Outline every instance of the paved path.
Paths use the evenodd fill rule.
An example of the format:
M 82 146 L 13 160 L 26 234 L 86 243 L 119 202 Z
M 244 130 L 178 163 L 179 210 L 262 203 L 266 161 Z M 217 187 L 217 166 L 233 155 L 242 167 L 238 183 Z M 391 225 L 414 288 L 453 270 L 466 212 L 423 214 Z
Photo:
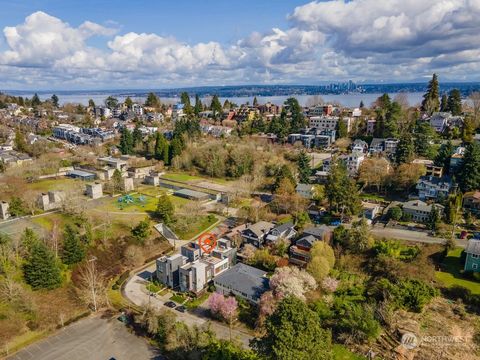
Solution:
M 96 316 L 81 320 L 60 330 L 55 334 L 39 342 L 33 344 L 14 354 L 6 359 L 11 360 L 107 360 L 113 358 L 120 360 L 131 360 L 166 359 L 158 353 L 158 349 L 151 347 L 145 340 L 130 333 L 126 326 L 115 318 L 102 319 L 100 316 Z
M 388 227 L 383 227 L 383 225 L 377 225 L 371 228 L 371 233 L 378 237 L 383 237 L 391 239 L 396 239 L 417 242 L 436 244 L 444 244 L 446 240 L 444 238 L 434 237 L 429 235 L 425 232 L 405 229 L 401 229 Z M 456 239 L 457 246 L 465 248 L 467 244 L 467 240 L 463 239 Z

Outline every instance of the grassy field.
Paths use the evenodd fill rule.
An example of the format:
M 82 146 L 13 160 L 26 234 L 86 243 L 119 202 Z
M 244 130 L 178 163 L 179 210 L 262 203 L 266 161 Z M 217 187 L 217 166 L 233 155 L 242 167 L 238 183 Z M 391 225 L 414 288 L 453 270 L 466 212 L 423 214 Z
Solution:
M 192 222 L 188 224 L 185 228 L 181 228 L 177 226 L 174 226 L 173 230 L 180 239 L 188 240 L 199 234 L 207 229 L 218 221 L 217 217 L 211 216 L 200 216 Z
M 27 185 L 30 190 L 35 191 L 41 192 L 45 192 L 53 190 L 63 190 L 77 187 L 86 185 L 84 181 L 63 177 L 62 178 L 41 180 L 41 181 L 30 183 Z
M 30 221 L 40 226 L 49 232 L 53 229 L 53 225 L 57 222 L 59 229 L 63 229 L 66 225 L 73 222 L 71 218 L 67 215 L 60 213 L 54 213 L 40 216 L 30 219 Z
M 191 175 L 184 173 L 179 173 L 171 172 L 173 173 L 169 173 L 162 176 L 163 178 L 168 179 L 175 181 L 185 182 L 198 180 L 202 180 L 204 178 L 197 176 Z
M 463 268 L 463 263 L 462 265 L 461 258 L 462 248 L 457 248 L 450 251 L 447 256 L 443 262 L 444 268 L 445 271 L 437 271 L 436 274 L 437 279 L 441 281 L 445 285 L 448 287 L 455 286 L 461 286 L 466 288 L 471 291 L 472 294 L 480 294 L 480 282 L 472 281 L 474 280 L 465 279 L 460 272 Z
M 333 358 L 336 360 L 366 360 L 366 358 L 362 356 L 356 354 L 352 352 L 342 345 L 337 344 L 333 344 Z
M 144 195 L 138 194 L 134 194 L 136 195 L 131 195 L 133 199 L 133 202 L 121 202 L 119 201 L 121 197 L 119 197 L 108 199 L 95 209 L 106 212 L 117 212 L 136 213 L 134 212 L 143 213 L 153 211 L 156 209 L 157 199 L 151 196 Z

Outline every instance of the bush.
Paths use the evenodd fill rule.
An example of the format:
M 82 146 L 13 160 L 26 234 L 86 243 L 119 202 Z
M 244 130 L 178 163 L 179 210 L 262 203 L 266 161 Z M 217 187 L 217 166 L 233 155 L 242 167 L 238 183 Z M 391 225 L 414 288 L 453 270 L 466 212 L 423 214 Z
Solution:
M 400 207 L 396 206 L 391 208 L 390 208 L 387 215 L 388 215 L 388 218 L 392 220 L 398 221 L 402 218 L 403 214 L 402 210 Z
M 340 320 L 337 325 L 340 332 L 349 334 L 358 342 L 367 342 L 375 339 L 379 336 L 381 328 L 379 322 L 375 319 L 373 307 L 365 304 L 355 304 L 350 309 Z
M 375 243 L 373 250 L 376 256 L 384 255 L 388 257 L 398 259 L 404 261 L 409 261 L 415 258 L 420 252 L 419 246 L 410 246 L 404 245 L 397 241 L 387 240 L 380 240 Z

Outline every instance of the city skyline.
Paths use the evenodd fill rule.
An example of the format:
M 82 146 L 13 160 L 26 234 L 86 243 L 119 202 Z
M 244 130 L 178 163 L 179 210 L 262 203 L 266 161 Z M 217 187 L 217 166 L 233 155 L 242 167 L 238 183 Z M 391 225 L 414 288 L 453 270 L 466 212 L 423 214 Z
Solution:
M 0 0 L 4 16 L 0 17 L 0 87 L 6 89 L 29 90 L 111 89 L 159 88 L 259 84 L 321 84 L 352 80 L 359 83 L 424 82 L 436 71 L 444 82 L 465 82 L 478 81 L 480 41 L 476 35 L 480 26 L 475 20 L 480 14 L 480 2 L 471 0 L 413 1 L 390 0 L 380 3 L 370 0 L 308 2 L 291 0 L 279 2 L 267 1 L 256 3 L 250 0 L 236 3 L 215 0 L 199 3 L 187 1 L 149 3 L 144 1 L 132 3 L 101 1 L 75 4 L 44 0 L 19 4 Z

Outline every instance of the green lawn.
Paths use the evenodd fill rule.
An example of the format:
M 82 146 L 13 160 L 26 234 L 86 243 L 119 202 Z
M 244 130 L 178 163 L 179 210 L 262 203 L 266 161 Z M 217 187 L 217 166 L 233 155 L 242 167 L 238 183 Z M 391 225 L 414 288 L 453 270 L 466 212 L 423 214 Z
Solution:
M 342 345 L 337 344 L 333 344 L 333 358 L 336 360 L 366 360 L 366 358 L 360 355 L 358 355 L 352 352 Z
M 463 277 L 460 271 L 463 270 L 463 265 L 461 261 L 461 254 L 463 249 L 459 247 L 455 249 L 450 251 L 447 256 L 443 262 L 443 267 L 445 271 L 436 271 L 436 278 L 441 281 L 444 285 L 448 287 L 455 286 L 461 286 L 466 288 L 471 291 L 472 294 L 480 294 L 480 282 L 475 281 L 463 278 Z
M 53 190 L 63 190 L 71 188 L 85 186 L 85 182 L 79 180 L 68 178 L 63 177 L 55 179 L 48 179 L 35 182 L 28 184 L 28 188 L 34 191 L 45 192 Z
M 195 221 L 188 224 L 185 228 L 181 228 L 177 226 L 173 226 L 173 230 L 177 236 L 181 239 L 188 240 L 199 234 L 203 232 L 208 228 L 217 222 L 219 220 L 214 216 L 199 216 Z
M 174 181 L 185 182 L 198 180 L 202 180 L 204 178 L 197 176 L 191 175 L 184 173 L 175 173 L 171 172 L 173 173 L 169 173 L 162 176 L 162 178 L 169 179 Z
M 186 301 L 186 299 L 183 295 L 177 294 L 170 296 L 170 300 L 175 302 L 179 304 L 184 304 L 182 303 Z
M 106 199 L 104 203 L 95 209 L 106 212 L 128 212 L 126 213 L 136 212 L 141 213 L 153 211 L 156 209 L 157 203 L 157 199 L 151 196 L 144 195 L 140 194 L 131 195 L 134 200 L 134 203 L 119 202 L 120 197 L 110 198 Z
M 159 285 L 152 283 L 151 283 L 146 286 L 147 290 L 154 293 L 158 293 L 163 287 Z
M 60 213 L 51 213 L 53 214 L 44 215 L 36 217 L 30 219 L 30 221 L 42 227 L 48 231 L 52 231 L 54 223 L 58 223 L 58 228 L 62 231 L 66 224 L 73 222 L 71 218 L 67 215 Z
M 194 309 L 195 309 L 206 301 L 209 297 L 211 293 L 207 292 L 206 292 L 194 299 L 190 300 L 185 303 L 185 307 L 191 310 Z

